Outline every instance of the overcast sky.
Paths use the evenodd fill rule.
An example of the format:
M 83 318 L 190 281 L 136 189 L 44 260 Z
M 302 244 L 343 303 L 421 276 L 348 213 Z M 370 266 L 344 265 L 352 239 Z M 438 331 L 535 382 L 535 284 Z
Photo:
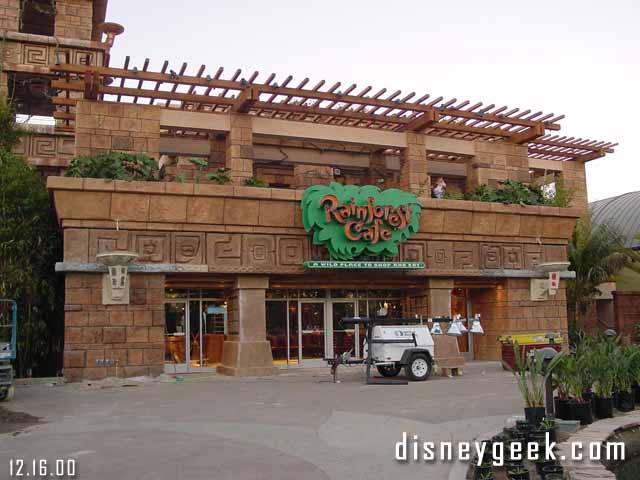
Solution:
M 223 66 L 227 77 L 240 67 L 248 76 L 255 70 L 262 72 L 257 82 L 274 72 L 279 83 L 288 75 L 294 75 L 293 84 L 307 76 L 313 82 L 324 78 L 330 86 L 335 82 L 395 90 L 447 97 L 567 115 L 561 122 L 563 135 L 618 142 L 615 154 L 587 163 L 589 201 L 596 200 L 640 189 L 640 132 L 635 117 L 640 108 L 640 0 L 579 1 L 539 0 L 534 2 L 474 0 L 445 2 L 396 0 L 252 1 L 230 0 L 110 0 L 106 19 L 125 25 L 125 33 L 117 38 L 110 65 L 120 67 L 126 54 L 138 68 L 148 56 L 152 69 L 159 69 L 165 59 L 175 71 L 185 61 L 189 66 L 186 73 L 194 74 L 202 63 L 208 66 L 205 75 Z

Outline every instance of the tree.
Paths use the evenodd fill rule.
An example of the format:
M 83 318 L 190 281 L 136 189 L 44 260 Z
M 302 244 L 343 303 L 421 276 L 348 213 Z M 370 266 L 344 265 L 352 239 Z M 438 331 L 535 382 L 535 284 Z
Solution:
M 624 238 L 617 232 L 605 224 L 593 225 L 590 218 L 578 220 L 568 246 L 568 255 L 570 263 L 570 269 L 576 272 L 576 278 L 567 281 L 567 301 L 569 309 L 569 330 L 574 333 L 583 326 L 584 321 L 590 312 L 595 296 L 600 293 L 598 285 L 608 281 L 617 273 L 625 267 L 637 268 L 638 264 L 634 263 L 636 254 L 624 246 Z
M 46 188 L 38 174 L 21 156 L 14 154 L 12 150 L 19 140 L 20 132 L 13 121 L 13 113 L 10 107 L 0 103 L 0 297 L 15 299 L 18 305 L 18 349 L 15 367 L 19 376 L 24 376 L 30 369 L 34 375 L 55 375 L 60 366 L 63 332 L 63 296 L 62 279 L 56 276 L 54 269 L 55 261 L 61 257 L 61 242 L 59 230 Z

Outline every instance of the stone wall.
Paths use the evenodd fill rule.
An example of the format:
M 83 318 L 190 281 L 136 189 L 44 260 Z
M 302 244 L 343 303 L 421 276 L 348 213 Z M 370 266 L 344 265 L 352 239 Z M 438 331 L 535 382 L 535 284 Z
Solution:
M 563 171 L 564 187 L 573 190 L 572 207 L 579 208 L 586 214 L 588 208 L 585 163 L 578 161 L 567 161 L 563 163 Z
M 19 31 L 20 7 L 20 0 L 0 0 L 0 31 Z
M 254 176 L 253 167 L 253 157 L 254 159 L 252 120 L 249 115 L 241 114 L 230 114 L 230 130 L 227 136 L 226 161 L 226 167 L 230 169 L 230 175 L 234 184 L 243 185 L 247 178 Z
M 163 373 L 165 316 L 164 311 L 164 274 L 131 274 L 130 305 L 102 305 L 102 274 L 67 273 L 66 277 L 65 290 L 65 328 L 64 375 L 69 382 L 81 379 L 96 379 L 112 376 L 126 377 L 139 375 L 158 374 Z M 103 360 L 113 360 L 113 366 L 104 366 Z
M 408 132 L 406 136 L 407 147 L 402 150 L 400 173 L 399 184 L 399 188 L 406 191 L 410 191 L 419 195 L 426 194 L 430 194 L 430 182 L 427 170 L 425 139 L 423 134 Z
M 90 0 L 56 0 L 56 7 L 55 30 L 55 36 L 59 37 L 80 39 L 85 40 L 91 40 L 92 30 L 93 2 Z
M 77 104 L 76 127 L 75 155 L 93 155 L 104 152 L 113 151 L 136 153 L 142 152 L 155 159 L 159 159 L 160 108 L 155 106 L 119 103 L 99 102 L 84 100 L 79 100 Z
M 613 293 L 614 299 L 615 321 L 617 333 L 628 337 L 635 342 L 639 340 L 635 332 L 635 326 L 640 324 L 640 292 L 622 291 L 617 291 Z
M 481 314 L 482 324 L 485 334 L 474 338 L 476 353 L 476 358 L 486 360 L 499 360 L 501 353 L 501 346 L 497 339 L 498 335 L 521 333 L 559 331 L 562 335 L 566 344 L 568 330 L 567 321 L 565 281 L 561 282 L 560 288 L 555 296 L 550 296 L 548 301 L 530 301 L 530 279 L 504 279 L 495 287 L 471 290 L 470 296 L 474 311 Z
M 475 156 L 468 160 L 467 169 L 467 189 L 471 190 L 480 185 L 488 185 L 493 188 L 497 187 L 500 181 L 509 180 L 524 182 L 530 182 L 528 154 L 526 146 L 503 142 L 490 142 L 474 140 Z

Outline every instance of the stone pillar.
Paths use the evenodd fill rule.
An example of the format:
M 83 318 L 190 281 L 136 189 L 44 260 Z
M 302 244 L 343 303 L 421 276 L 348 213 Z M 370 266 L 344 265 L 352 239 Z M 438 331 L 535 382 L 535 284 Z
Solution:
M 474 140 L 475 156 L 467 160 L 467 190 L 471 190 L 480 185 L 488 185 L 493 188 L 497 187 L 499 182 L 508 179 L 528 183 L 530 179 L 527 146 L 504 142 L 491 142 Z
M 56 0 L 55 37 L 69 38 L 85 40 L 91 40 L 92 34 L 93 1 L 89 0 Z
M 160 107 L 147 105 L 115 103 L 83 100 L 77 102 L 75 148 L 75 155 L 94 155 L 102 152 L 115 151 L 134 153 L 142 152 L 155 159 L 159 159 L 160 117 Z
M 399 185 L 400 189 L 413 192 L 419 195 L 423 195 L 430 196 L 430 180 L 427 171 L 427 166 L 425 142 L 424 134 L 412 132 L 406 132 L 406 138 L 407 146 L 403 150 L 401 158 Z
M 376 151 L 371 153 L 369 167 L 367 171 L 367 178 L 366 183 L 372 185 L 378 186 L 381 188 L 391 188 L 391 177 L 390 173 L 387 169 L 385 156 L 383 151 Z M 384 179 L 384 183 L 380 181 Z
M 0 101 L 6 101 L 7 97 L 8 97 L 8 76 L 6 73 L 2 72 L 0 74 Z
M 19 31 L 20 13 L 20 0 L 4 0 L 0 5 L 2 11 L 2 15 L 0 15 L 0 31 L 11 31 L 15 32 Z
M 232 296 L 229 303 L 228 337 L 224 344 L 221 364 L 218 368 L 219 373 L 230 375 L 245 376 L 255 376 L 270 375 L 274 373 L 273 362 L 270 342 L 266 340 L 266 316 L 265 291 L 268 287 L 269 281 L 268 277 L 254 276 L 242 276 L 237 278 Z
M 102 273 L 68 273 L 65 282 L 65 314 L 64 327 L 65 333 L 63 363 L 66 381 L 78 381 L 84 379 L 95 380 L 107 377 L 126 377 L 142 375 L 158 375 L 164 371 L 164 335 L 165 323 L 164 300 L 164 274 L 130 274 L 130 305 L 102 305 Z M 65 245 L 66 250 L 74 247 Z
M 588 209 L 587 192 L 586 178 L 585 163 L 578 161 L 567 161 L 563 163 L 563 170 L 562 174 L 565 188 L 573 190 L 573 196 L 571 206 L 576 208 L 580 208 L 584 210 L 586 215 Z
M 254 159 L 252 121 L 251 116 L 244 114 L 230 114 L 230 130 L 227 136 L 226 157 L 226 167 L 230 169 L 230 175 L 234 184 L 243 185 L 248 177 L 253 177 L 253 157 Z
M 449 372 L 459 374 L 461 373 L 460 369 L 465 365 L 464 357 L 460 354 L 458 342 L 456 337 L 444 335 L 433 335 L 436 361 L 441 374 L 449 374 Z M 428 303 L 430 317 L 439 316 L 451 316 L 451 297 L 453 286 L 453 280 L 449 279 L 433 279 L 428 279 L 429 296 Z M 442 327 L 445 332 L 448 327 L 448 324 L 442 323 Z

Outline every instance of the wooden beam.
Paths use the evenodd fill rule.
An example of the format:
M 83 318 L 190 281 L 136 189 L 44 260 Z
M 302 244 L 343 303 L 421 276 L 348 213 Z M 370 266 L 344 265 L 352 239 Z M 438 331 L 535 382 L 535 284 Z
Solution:
M 427 111 L 404 126 L 402 130 L 417 132 L 423 132 L 426 128 L 436 124 L 439 118 L 439 114 L 435 111 L 431 110 Z
M 512 134 L 510 138 L 513 143 L 520 144 L 531 142 L 531 141 L 544 135 L 545 133 L 545 126 L 541 124 L 536 124 L 523 132 L 515 134 Z
M 564 162 L 555 160 L 540 159 L 534 158 L 528 158 L 529 169 L 535 169 L 551 171 L 556 171 L 560 172 L 563 171 Z
M 231 107 L 231 112 L 238 113 L 248 113 L 256 102 L 259 100 L 259 91 L 254 87 L 247 87 L 239 94 L 234 103 Z

